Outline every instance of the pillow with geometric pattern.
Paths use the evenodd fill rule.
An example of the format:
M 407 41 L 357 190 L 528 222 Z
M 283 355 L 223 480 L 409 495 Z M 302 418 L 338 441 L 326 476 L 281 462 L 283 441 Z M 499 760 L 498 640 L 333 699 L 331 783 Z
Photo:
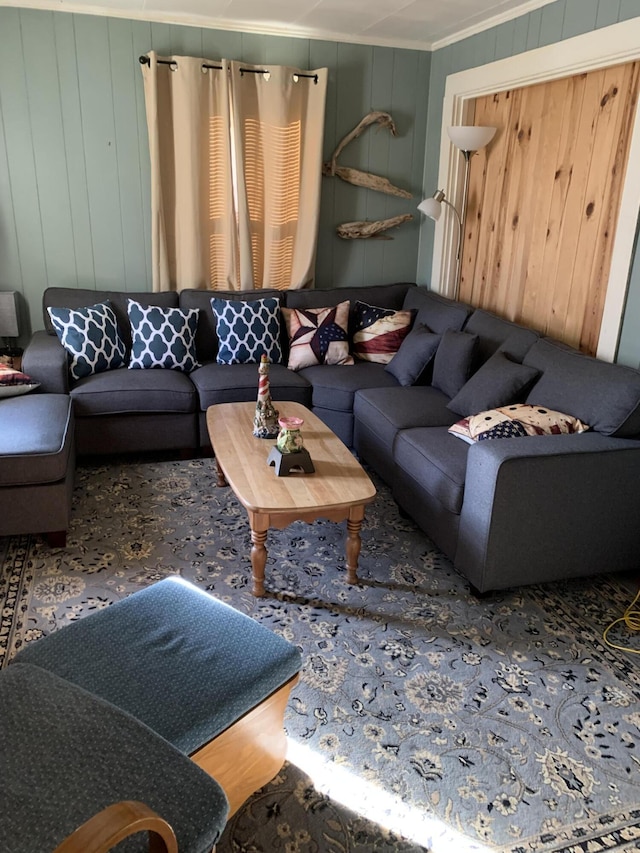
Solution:
M 126 347 L 119 334 L 116 317 L 109 302 L 105 301 L 85 308 L 73 309 L 48 307 L 48 312 L 57 335 L 70 357 L 70 374 L 75 379 L 81 379 L 87 376 L 123 366 L 126 358 Z
M 39 387 L 40 383 L 33 380 L 28 375 L 5 364 L 0 363 L 0 398 L 18 396 L 29 392 Z
M 188 373 L 200 366 L 196 357 L 195 342 L 199 313 L 198 309 L 167 308 L 156 306 L 144 306 L 134 300 L 128 299 L 127 310 L 131 326 L 132 342 L 130 361 L 128 367 L 134 369 L 162 368 L 179 370 Z
M 377 363 L 388 364 L 398 351 L 403 341 L 410 331 L 416 313 L 415 309 L 407 310 L 394 310 L 377 307 L 357 300 L 353 310 L 353 328 L 352 351 L 354 356 L 361 360 Z
M 453 435 L 469 443 L 486 440 L 514 437 L 569 434 L 581 433 L 589 429 L 588 425 L 583 424 L 580 420 L 569 415 L 552 410 L 545 407 L 528 404 L 514 404 L 512 405 L 485 411 L 465 418 L 450 427 L 448 431 Z
M 218 343 L 217 364 L 260 364 L 262 354 L 266 356 L 272 364 L 281 364 L 283 359 L 280 341 L 281 334 L 280 317 L 280 300 L 272 296 L 256 300 L 238 301 L 213 297 L 210 302 L 216 322 L 216 332 Z

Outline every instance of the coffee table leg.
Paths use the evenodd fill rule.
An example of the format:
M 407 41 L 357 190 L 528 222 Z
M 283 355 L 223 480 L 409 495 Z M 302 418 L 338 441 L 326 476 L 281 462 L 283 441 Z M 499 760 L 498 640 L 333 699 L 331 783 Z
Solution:
M 358 583 L 357 570 L 361 544 L 360 530 L 364 516 L 364 506 L 356 506 L 351 508 L 347 524 L 346 558 L 347 562 L 347 582 L 354 585 Z
M 217 487 L 223 487 L 227 485 L 227 481 L 217 458 L 216 457 L 217 479 Z
M 249 519 L 251 527 L 251 540 L 252 544 L 251 557 L 253 587 L 252 592 L 254 596 L 261 597 L 265 595 L 265 590 L 264 583 L 267 554 L 267 550 L 265 544 L 267 536 L 268 520 L 264 516 L 251 514 Z

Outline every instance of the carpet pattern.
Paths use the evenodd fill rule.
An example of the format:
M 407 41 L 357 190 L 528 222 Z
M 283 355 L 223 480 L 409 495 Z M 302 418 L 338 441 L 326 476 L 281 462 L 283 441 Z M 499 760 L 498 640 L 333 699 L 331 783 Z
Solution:
M 636 658 L 603 645 L 601 632 L 628 604 L 635 588 L 630 578 L 612 576 L 524 588 L 477 600 L 450 563 L 411 522 L 402 518 L 383 483 L 363 525 L 358 588 L 345 584 L 344 526 L 322 521 L 269 532 L 265 599 L 251 596 L 247 515 L 228 488 L 218 489 L 213 461 L 117 461 L 78 468 L 73 517 L 66 549 L 50 549 L 41 537 L 0 538 L 2 620 L 0 624 L 0 661 L 6 662 L 22 646 L 170 574 L 179 573 L 301 647 L 304 671 L 287 710 L 286 726 L 291 745 L 289 760 L 277 778 L 255 795 L 229 822 L 217 852 L 367 851 L 456 853 L 493 850 L 514 853 L 640 849 L 640 672 Z

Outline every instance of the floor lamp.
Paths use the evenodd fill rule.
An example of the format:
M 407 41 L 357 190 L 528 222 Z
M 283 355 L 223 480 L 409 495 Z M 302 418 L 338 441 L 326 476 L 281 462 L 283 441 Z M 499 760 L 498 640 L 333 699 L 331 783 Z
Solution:
M 444 190 L 437 190 L 432 197 L 424 200 L 418 205 L 418 210 L 437 222 L 442 212 L 442 204 L 446 204 L 455 214 L 458 225 L 458 230 L 456 256 L 456 269 L 454 293 L 454 299 L 458 297 L 461 273 L 461 255 L 466 216 L 470 169 L 470 160 L 471 154 L 485 147 L 492 140 L 497 128 L 471 125 L 447 127 L 447 132 L 452 143 L 462 152 L 465 162 L 465 168 L 461 214 L 452 203 L 446 199 Z

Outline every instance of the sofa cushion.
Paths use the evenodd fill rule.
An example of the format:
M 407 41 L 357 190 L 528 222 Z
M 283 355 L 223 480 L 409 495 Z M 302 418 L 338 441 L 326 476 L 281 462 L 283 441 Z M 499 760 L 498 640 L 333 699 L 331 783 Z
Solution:
M 501 351 L 496 351 L 470 378 L 450 402 L 448 407 L 455 413 L 465 415 L 504 406 L 517 401 L 518 395 L 534 382 L 540 372 L 534 368 L 514 362 Z
M 179 306 L 183 309 L 197 309 L 199 312 L 198 327 L 196 335 L 196 350 L 198 359 L 202 364 L 215 360 L 218 349 L 218 340 L 216 332 L 216 318 L 211 307 L 212 294 L 221 299 L 236 301 L 253 301 L 263 298 L 282 298 L 282 292 L 275 289 L 252 290 L 246 291 L 215 291 L 214 295 L 210 290 L 190 289 L 183 289 L 179 295 Z
M 205 365 L 191 373 L 189 378 L 197 390 L 200 410 L 205 412 L 208 407 L 219 403 L 238 402 L 246 402 L 257 400 L 258 382 L 258 366 L 253 364 L 239 365 L 221 365 L 214 363 Z M 311 385 L 302 375 L 289 369 L 283 365 L 272 364 L 269 368 L 269 376 L 270 392 L 273 400 L 287 400 L 297 402 L 307 406 L 311 405 Z
M 441 335 L 434 333 L 426 326 L 420 323 L 415 325 L 402 342 L 399 349 L 385 368 L 402 386 L 410 386 L 423 381 L 432 362 L 441 339 Z
M 451 398 L 455 396 L 468 380 L 474 360 L 477 343 L 477 336 L 462 332 L 446 330 L 443 335 L 434 359 L 432 385 L 440 390 Z
M 272 364 L 280 364 L 283 360 L 281 344 L 280 301 L 275 298 L 265 298 L 252 301 L 240 301 L 221 299 L 215 296 L 211 301 L 211 306 L 216 319 L 216 332 L 218 340 L 217 363 L 222 364 L 259 364 L 262 356 L 266 355 Z
M 476 309 L 471 315 L 464 327 L 464 331 L 478 336 L 478 344 L 476 353 L 477 363 L 482 365 L 494 352 L 499 349 L 509 355 L 514 361 L 522 362 L 525 355 L 531 347 L 540 337 L 538 333 L 530 329 L 497 316 L 483 309 Z
M 402 307 L 406 310 L 417 310 L 417 315 L 414 322 L 425 324 L 435 333 L 442 334 L 447 330 L 460 331 L 472 310 L 468 305 L 447 298 L 431 291 L 422 286 L 408 289 Z
M 353 309 L 353 323 L 352 350 L 355 357 L 362 360 L 376 363 L 387 364 L 396 354 L 411 328 L 415 312 L 409 311 L 388 309 L 366 303 L 358 300 Z
M 448 511 L 457 514 L 461 511 L 463 500 L 467 458 L 469 447 L 466 443 L 456 440 L 448 431 L 446 426 L 440 427 L 421 427 L 404 430 L 398 434 L 394 447 L 394 454 L 396 465 L 404 470 L 440 503 Z
M 640 435 L 640 372 L 632 368 L 605 362 L 583 354 L 572 348 L 551 339 L 545 338 L 537 342 L 525 356 L 524 363 L 541 371 L 542 375 L 526 398 L 526 402 L 568 412 L 588 424 L 594 430 L 606 435 L 627 437 Z
M 333 306 L 344 300 L 350 301 L 352 308 L 357 301 L 365 301 L 383 308 L 398 309 L 402 308 L 406 293 L 411 290 L 416 289 L 414 285 L 409 283 L 395 283 L 388 285 L 374 285 L 367 287 L 340 287 L 323 289 L 297 290 L 288 290 L 284 292 L 285 303 L 288 308 L 300 308 Z
M 144 306 L 133 300 L 128 300 L 128 313 L 131 326 L 132 342 L 128 368 L 133 369 L 143 369 L 158 368 L 180 370 L 187 373 L 199 366 L 195 355 L 195 336 L 198 319 L 198 311 L 194 309 L 185 311 L 179 308 L 166 308 L 155 306 Z
M 35 381 L 28 375 L 3 363 L 0 363 L 0 398 L 19 396 L 36 389 L 40 386 L 40 382 Z
M 119 334 L 116 317 L 110 303 L 107 301 L 75 310 L 64 308 L 48 308 L 51 321 L 63 347 L 70 356 L 69 369 L 71 376 L 76 379 L 123 366 L 126 358 L 126 347 Z
M 354 414 L 357 420 L 364 424 L 368 431 L 376 434 L 389 453 L 392 449 L 393 441 L 398 431 L 417 426 L 449 426 L 457 417 L 447 409 L 448 396 L 432 386 L 399 387 L 388 388 L 378 388 L 364 389 L 356 393 L 354 401 Z
M 299 670 L 302 662 L 298 648 L 246 615 L 180 579 L 170 578 L 151 585 L 84 619 L 72 623 L 22 650 L 15 660 L 45 668 L 116 705 L 150 727 L 184 753 L 191 754 L 228 727 L 293 677 Z M 122 678 L 126 672 L 137 674 L 138 678 Z
M 526 404 L 516 404 L 480 412 L 467 417 L 449 427 L 449 433 L 470 443 L 491 439 L 518 437 L 582 433 L 589 429 L 588 425 L 569 415 L 543 407 Z
M 188 413 L 196 410 L 197 395 L 193 384 L 187 375 L 179 371 L 169 370 L 125 370 L 102 373 L 77 381 L 71 391 L 76 415 L 80 417 L 156 412 L 161 413 Z
M 307 380 L 312 386 L 312 397 L 313 407 L 352 413 L 355 392 L 363 388 L 397 387 L 397 381 L 384 370 L 384 365 L 368 362 L 357 362 L 352 366 L 338 366 L 334 365 L 316 366 L 303 369 L 299 374 Z
M 293 370 L 299 370 L 305 367 L 321 364 L 353 364 L 353 358 L 349 351 L 349 340 L 348 336 L 350 301 L 344 301 L 333 307 L 297 309 L 282 308 L 282 313 L 286 324 L 289 348 L 288 367 Z
M 142 801 L 168 821 L 174 830 L 181 853 L 201 853 L 212 848 L 224 830 L 228 809 L 226 796 L 216 781 L 172 745 L 128 714 L 45 669 L 24 663 L 13 663 L 0 675 L 0 753 L 3 757 L 0 790 L 0 849 L 17 853 L 52 850 L 81 824 L 113 802 L 124 800 Z M 137 833 L 117 848 L 125 853 L 141 853 L 148 850 L 147 833 Z M 98 650 L 96 661 L 105 659 L 104 648 Z
M 73 436 L 74 430 L 72 405 L 68 394 L 38 394 L 28 397 L 21 397 L 0 401 L 0 486 L 27 485 L 58 482 L 66 477 L 69 467 L 69 457 L 73 450 Z

